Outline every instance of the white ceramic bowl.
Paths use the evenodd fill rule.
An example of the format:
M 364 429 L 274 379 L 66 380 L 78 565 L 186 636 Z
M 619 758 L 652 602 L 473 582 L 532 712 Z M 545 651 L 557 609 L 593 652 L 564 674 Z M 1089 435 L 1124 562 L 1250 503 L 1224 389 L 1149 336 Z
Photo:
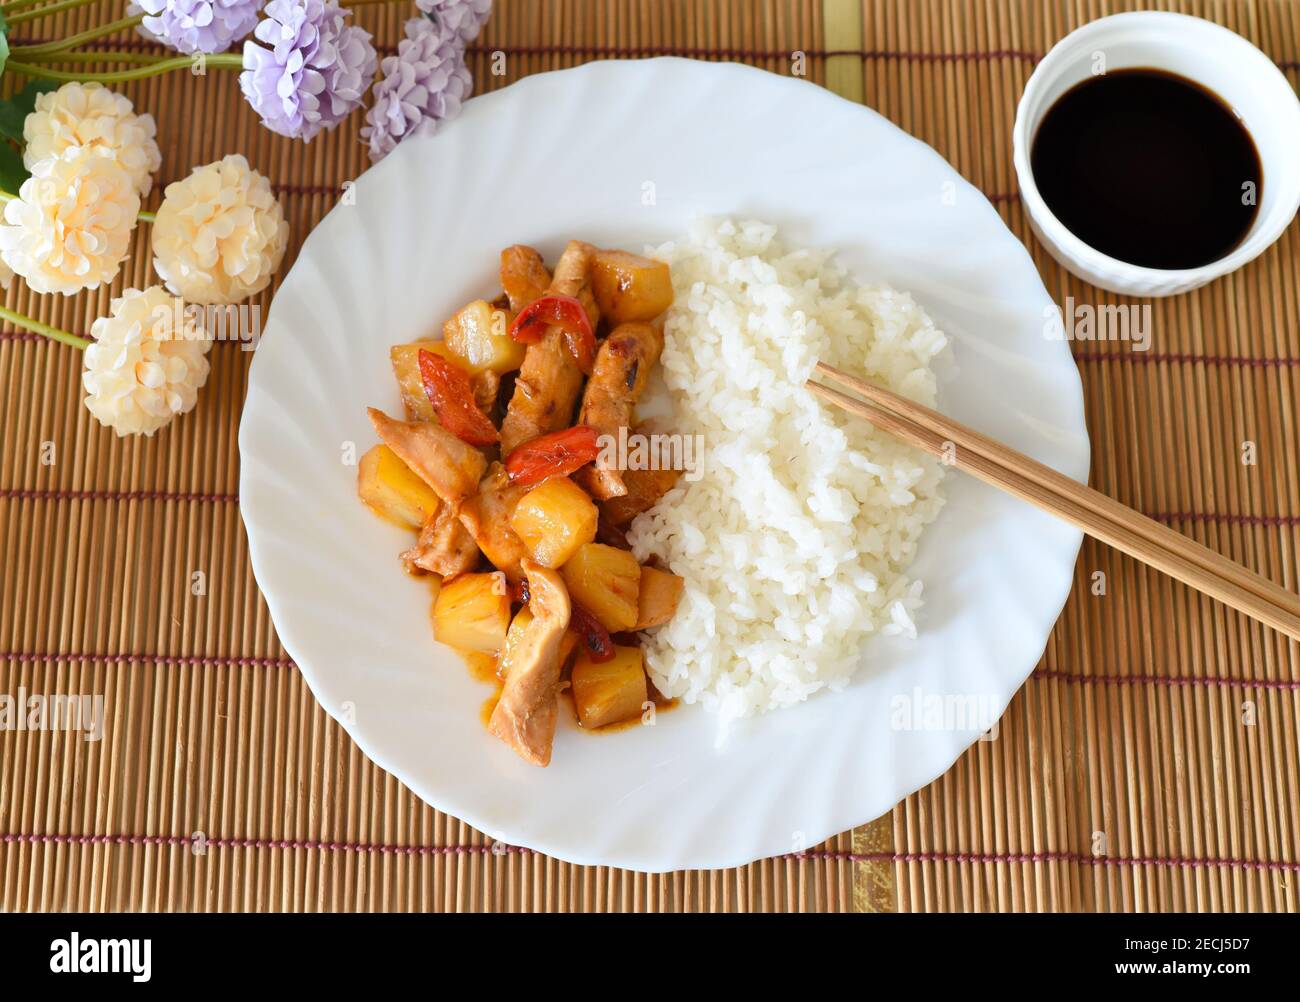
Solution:
M 1043 337 L 1043 314 L 1052 304 L 1030 257 L 985 198 L 930 149 L 874 113 L 811 84 L 733 64 L 657 59 L 605 63 L 535 76 L 467 102 L 462 115 L 434 136 L 413 137 L 356 182 L 354 196 L 315 227 L 277 294 L 253 363 L 240 432 L 240 496 L 253 567 L 282 640 L 317 697 L 366 753 L 423 798 L 491 836 L 577 862 L 653 870 L 730 866 L 804 847 L 874 817 L 940 774 L 984 731 L 979 706 L 998 714 L 1034 667 L 1070 588 L 1081 535 L 1076 529 L 956 471 L 944 481 L 948 504 L 922 540 L 913 571 L 926 588 L 916 641 L 882 636 L 862 647 L 862 668 L 847 689 L 736 726 L 721 740 L 714 717 L 691 705 L 658 716 L 656 724 L 602 737 L 581 733 L 566 712 L 548 769 L 530 767 L 484 729 L 478 710 L 489 694 L 452 651 L 431 639 L 428 588 L 403 574 L 395 557 L 412 536 L 375 518 L 356 499 L 356 468 L 345 460 L 375 442 L 364 407 L 401 410 L 387 348 L 435 332 L 452 310 L 496 287 L 499 250 L 515 242 L 533 243 L 552 260 L 570 237 L 630 248 L 682 234 L 699 213 L 751 216 L 776 222 L 794 243 L 833 248 L 853 274 L 908 289 L 952 338 L 952 356 L 939 393 L 944 412 L 1082 481 L 1090 459 L 1079 375 L 1066 343 Z
M 1233 271 L 1260 255 L 1283 233 L 1300 207 L 1300 104 L 1285 76 L 1265 54 L 1239 35 L 1207 20 L 1168 12 L 1137 12 L 1109 16 L 1089 23 L 1066 36 L 1043 58 L 1028 82 L 1018 108 L 1014 132 L 1014 161 L 1022 196 L 1033 230 L 1051 254 L 1071 272 L 1104 289 L 1137 296 L 1167 296 L 1189 291 Z M 1196 269 L 1164 270 L 1132 265 L 1097 251 L 1065 228 L 1043 201 L 1033 177 L 1030 158 L 1033 139 L 1045 114 L 1065 92 L 1097 72 L 1098 56 L 1103 57 L 1106 72 L 1129 68 L 1153 68 L 1175 73 L 1206 86 L 1229 104 L 1240 116 L 1258 148 L 1263 169 L 1260 206 L 1255 223 L 1241 244 L 1227 256 Z

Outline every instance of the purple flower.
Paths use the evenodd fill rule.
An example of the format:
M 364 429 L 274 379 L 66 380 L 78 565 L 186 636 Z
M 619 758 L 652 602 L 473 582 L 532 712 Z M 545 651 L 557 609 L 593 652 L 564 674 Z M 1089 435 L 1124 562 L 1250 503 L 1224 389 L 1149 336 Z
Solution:
M 254 36 L 267 47 L 259 46 L 251 40 L 245 41 L 240 85 L 243 93 L 264 124 L 278 134 L 308 141 L 323 129 L 331 129 L 363 102 L 364 95 L 375 75 L 377 60 L 370 33 L 359 27 L 344 24 L 348 13 L 329 0 L 270 0 L 265 9 L 266 18 L 257 25 Z
M 222 52 L 251 31 L 257 22 L 263 0 L 136 0 L 128 8 L 131 12 L 144 11 L 145 15 L 140 31 L 145 35 L 183 53 L 190 54 L 199 52 L 210 54 Z
M 472 78 L 464 62 L 463 48 L 454 36 L 445 33 L 424 17 L 416 17 L 405 24 L 407 38 L 399 42 L 397 56 L 387 56 L 382 63 L 382 77 L 375 87 L 375 103 L 367 113 L 360 137 L 368 144 L 371 161 L 377 162 L 389 153 L 405 136 L 433 133 L 442 121 L 455 116 L 472 89 Z
M 473 40 L 479 34 L 491 11 L 492 0 L 416 0 L 416 5 L 421 11 L 434 17 L 440 27 L 446 35 L 454 35 L 462 46 Z

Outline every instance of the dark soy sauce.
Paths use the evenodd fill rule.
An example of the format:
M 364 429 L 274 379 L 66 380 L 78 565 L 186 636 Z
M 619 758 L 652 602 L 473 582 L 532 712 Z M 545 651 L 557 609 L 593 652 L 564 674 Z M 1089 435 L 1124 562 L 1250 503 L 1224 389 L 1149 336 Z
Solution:
M 1263 179 L 1259 153 L 1238 115 L 1214 93 L 1183 77 L 1152 69 L 1127 69 L 1092 77 L 1069 90 L 1047 112 L 1034 139 L 1031 158 L 1034 180 L 1047 205 L 1065 227 L 1097 251 L 1135 265 L 1167 270 L 1199 267 L 1223 258 L 1243 240 L 1256 218 Z

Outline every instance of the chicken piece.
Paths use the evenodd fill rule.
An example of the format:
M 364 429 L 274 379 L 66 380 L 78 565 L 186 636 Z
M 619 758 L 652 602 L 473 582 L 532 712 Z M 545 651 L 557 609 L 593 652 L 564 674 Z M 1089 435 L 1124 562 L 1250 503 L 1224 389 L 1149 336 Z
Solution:
M 491 415 L 495 407 L 501 383 L 501 375 L 489 369 L 470 377 L 476 405 L 487 415 Z
M 529 347 L 515 382 L 515 388 L 501 427 L 501 454 L 506 457 L 519 446 L 540 436 L 569 426 L 583 375 L 566 346 L 563 331 L 552 326 L 543 336 L 542 341 Z
M 570 241 L 558 262 L 550 285 L 547 290 L 548 294 L 563 295 L 578 299 L 585 308 L 594 331 L 599 321 L 600 315 L 590 283 L 591 262 L 597 249 L 583 241 Z
M 479 485 L 478 493 L 461 504 L 458 512 L 460 520 L 480 549 L 498 569 L 504 572 L 511 583 L 517 583 L 522 577 L 521 561 L 529 555 L 527 549 L 510 524 L 510 519 L 518 502 L 532 488 L 511 485 L 504 469 L 499 463 L 494 463 Z
M 684 592 L 685 582 L 683 578 L 651 566 L 641 566 L 640 571 L 640 583 L 638 591 L 638 611 L 637 620 L 632 629 L 640 631 L 668 622 L 676 612 Z
M 522 566 L 529 583 L 529 609 L 533 618 L 522 631 L 508 635 L 501 661 L 504 687 L 489 722 L 490 731 L 511 746 L 525 761 L 544 767 L 549 764 L 557 724 L 559 687 L 562 664 L 561 651 L 571 614 L 571 607 L 567 591 L 559 574 L 525 559 Z
M 524 245 L 514 245 L 502 251 L 500 263 L 500 279 L 511 311 L 517 313 L 547 292 L 552 280 L 540 254 L 532 248 Z
M 569 427 L 577 398 L 582 385 L 583 373 L 567 348 L 562 330 L 552 325 L 545 333 L 540 341 L 528 347 L 501 430 L 501 454 L 506 457 L 517 447 L 541 435 Z M 590 259 L 595 248 L 578 241 L 570 241 L 558 263 L 548 293 L 574 297 L 583 303 L 594 329 L 600 318 L 589 284 Z
M 598 520 L 595 541 L 619 549 L 630 550 L 631 546 L 623 529 L 611 523 L 603 510 Z
M 408 564 L 408 570 L 412 567 L 447 577 L 471 571 L 479 564 L 480 552 L 473 538 L 460 520 L 454 507 L 444 502 L 421 529 L 416 546 L 400 555 Z
M 601 515 L 600 524 L 604 526 L 604 534 L 611 536 L 624 531 L 636 516 L 650 509 L 666 494 L 675 487 L 682 474 L 682 469 L 640 469 L 622 470 L 621 478 L 627 494 L 599 502 Z M 667 435 L 670 430 L 658 419 L 651 419 L 642 422 L 632 429 L 631 435 L 651 439 L 656 435 Z M 668 458 L 661 451 L 660 462 Z M 619 546 L 617 542 L 610 541 L 611 545 Z
M 623 472 L 622 479 L 627 491 L 625 495 L 601 502 L 600 508 L 609 525 L 620 528 L 627 526 L 638 515 L 650 509 L 675 486 L 681 474 L 680 470 L 662 469 L 658 470 L 628 470 Z
M 598 352 L 592 373 L 585 390 L 578 423 L 595 428 L 599 434 L 617 437 L 620 429 L 629 427 L 634 406 L 643 391 L 663 346 L 662 330 L 649 323 L 633 322 L 620 325 L 605 339 Z M 624 496 L 627 492 L 621 472 L 612 465 L 602 464 L 603 453 L 593 464 L 579 471 L 575 478 L 597 501 Z
M 376 432 L 384 443 L 396 454 L 449 505 L 455 506 L 474 493 L 487 465 L 486 460 L 480 451 L 464 442 L 436 423 L 396 421 L 375 408 L 369 408 L 368 413 Z

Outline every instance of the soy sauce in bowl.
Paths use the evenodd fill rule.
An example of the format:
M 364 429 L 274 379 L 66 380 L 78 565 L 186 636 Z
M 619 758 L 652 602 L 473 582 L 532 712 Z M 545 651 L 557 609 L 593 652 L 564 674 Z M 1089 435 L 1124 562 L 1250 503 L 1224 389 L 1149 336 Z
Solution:
M 1256 145 L 1238 115 L 1215 93 L 1182 76 L 1154 69 L 1120 69 L 1085 80 L 1061 96 L 1042 119 L 1032 144 L 1031 171 L 1043 200 L 1062 225 L 1097 251 L 1129 264 L 1165 270 L 1193 269 L 1222 259 L 1242 243 L 1255 222 L 1262 193 L 1262 165 Z

